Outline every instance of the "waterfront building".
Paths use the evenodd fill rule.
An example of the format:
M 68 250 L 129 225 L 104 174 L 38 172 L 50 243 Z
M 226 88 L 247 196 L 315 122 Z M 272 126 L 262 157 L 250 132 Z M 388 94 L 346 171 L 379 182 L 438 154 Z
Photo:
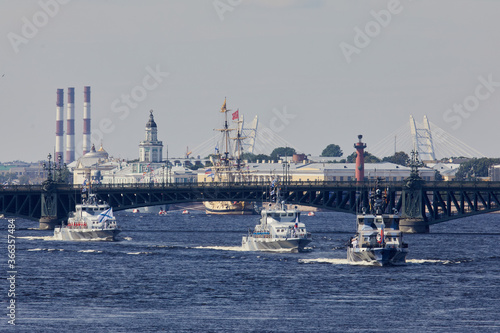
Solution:
M 273 163 L 246 163 L 248 172 L 246 181 L 269 183 L 275 177 L 282 178 L 287 168 L 288 178 L 291 182 L 311 181 L 356 181 L 355 175 L 356 163 L 307 163 L 307 160 L 302 163 L 287 163 L 283 162 Z M 411 168 L 387 162 L 385 163 L 365 163 L 365 180 L 374 180 L 381 178 L 387 181 L 401 181 L 410 176 Z M 420 168 L 420 175 L 425 181 L 434 181 L 435 171 L 429 168 Z M 207 171 L 210 168 L 206 168 L 198 170 L 198 182 L 211 182 L 213 179 Z
M 2 181 L 2 183 L 21 184 L 41 184 L 47 177 L 47 171 L 43 167 L 43 162 L 37 162 L 29 163 L 18 161 L 20 162 L 12 162 L 0 164 L 0 178 Z
M 145 163 L 161 163 L 162 159 L 162 153 L 163 145 L 162 141 L 158 141 L 157 136 L 157 125 L 154 120 L 153 111 L 151 109 L 149 119 L 146 125 L 145 132 L 145 140 L 140 142 L 139 147 L 139 157 L 140 162 Z
M 444 181 L 451 181 L 455 179 L 455 175 L 457 172 L 460 166 L 460 164 L 456 163 L 445 163 L 439 162 L 441 163 L 430 163 L 426 164 L 426 166 L 439 172 L 443 178 Z
M 489 180 L 494 181 L 500 181 L 500 165 L 492 165 L 489 170 Z
M 83 184 L 85 179 L 90 180 L 94 183 L 99 183 L 101 180 L 101 172 L 112 170 L 116 167 L 116 163 L 111 163 L 112 161 L 109 157 L 109 155 L 102 146 L 97 150 L 95 149 L 95 145 L 92 145 L 90 151 L 81 157 L 75 162 L 68 165 L 73 172 L 73 184 Z
M 73 184 L 83 184 L 85 179 L 90 180 L 95 184 L 157 184 L 180 183 L 189 183 L 196 182 L 197 173 L 179 164 L 173 164 L 163 160 L 162 152 L 163 146 L 163 142 L 158 140 L 158 128 L 151 110 L 145 129 L 145 139 L 139 143 L 139 159 L 134 162 L 127 162 L 123 160 L 115 159 L 111 158 L 107 152 L 102 147 L 96 151 L 93 145 L 90 152 L 84 155 L 73 165 Z

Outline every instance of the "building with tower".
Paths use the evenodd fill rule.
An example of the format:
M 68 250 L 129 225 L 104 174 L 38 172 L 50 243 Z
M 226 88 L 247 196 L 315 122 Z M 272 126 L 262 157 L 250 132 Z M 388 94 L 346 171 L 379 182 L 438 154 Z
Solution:
M 158 141 L 157 133 L 157 125 L 154 118 L 152 109 L 145 127 L 145 139 L 139 143 L 139 157 L 136 161 L 127 162 L 123 160 L 110 158 L 108 154 L 102 147 L 97 151 L 93 145 L 90 151 L 79 159 L 74 166 L 70 165 L 73 169 L 74 177 L 73 184 L 82 184 L 85 179 L 92 179 L 93 183 L 110 184 L 155 184 L 157 185 L 173 183 L 187 183 L 196 182 L 197 173 L 180 165 L 175 165 L 163 160 L 163 145 L 162 141 Z
M 162 163 L 162 153 L 163 145 L 162 141 L 158 141 L 157 136 L 157 125 L 155 121 L 154 122 L 153 110 L 151 110 L 148 122 L 146 123 L 145 134 L 145 140 L 140 142 L 139 147 L 139 161 L 149 163 Z

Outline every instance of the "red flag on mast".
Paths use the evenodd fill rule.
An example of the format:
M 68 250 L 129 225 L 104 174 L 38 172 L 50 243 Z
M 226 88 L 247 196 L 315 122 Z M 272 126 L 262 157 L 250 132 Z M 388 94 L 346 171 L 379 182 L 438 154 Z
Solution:
M 236 112 L 232 113 L 232 120 L 239 119 L 239 108 Z

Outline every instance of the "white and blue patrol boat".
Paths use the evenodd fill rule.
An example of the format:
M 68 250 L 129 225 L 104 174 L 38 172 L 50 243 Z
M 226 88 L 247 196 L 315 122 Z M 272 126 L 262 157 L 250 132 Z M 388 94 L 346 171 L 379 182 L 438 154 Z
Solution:
M 112 210 L 108 203 L 98 200 L 95 194 L 89 194 L 87 199 L 82 201 L 82 204 L 77 204 L 74 212 L 70 213 L 67 223 L 54 228 L 54 239 L 58 240 L 73 241 L 93 240 L 114 241 L 121 230 L 118 228 L 117 223 Z
M 311 234 L 307 232 L 305 224 L 300 221 L 300 211 L 296 206 L 292 208 L 285 204 L 285 201 L 279 201 L 279 188 L 275 180 L 271 186 L 273 190 L 271 193 L 272 197 L 276 190 L 276 203 L 269 203 L 268 208 L 261 211 L 260 223 L 255 226 L 254 230 L 249 230 L 248 234 L 242 238 L 242 246 L 243 250 L 252 251 L 299 252 L 304 250 L 305 246 L 309 244 L 312 240 Z
M 399 224 L 400 216 L 397 214 L 382 214 L 380 206 L 381 197 L 379 188 L 377 190 L 377 197 L 372 206 L 374 211 L 373 213 L 367 213 L 357 214 L 356 219 L 357 231 L 354 237 L 352 237 L 348 245 L 347 254 L 347 259 L 349 263 L 365 263 L 372 264 L 376 266 L 383 266 L 403 264 L 406 262 L 406 258 L 408 251 L 408 244 L 403 242 L 403 234 L 399 229 Z

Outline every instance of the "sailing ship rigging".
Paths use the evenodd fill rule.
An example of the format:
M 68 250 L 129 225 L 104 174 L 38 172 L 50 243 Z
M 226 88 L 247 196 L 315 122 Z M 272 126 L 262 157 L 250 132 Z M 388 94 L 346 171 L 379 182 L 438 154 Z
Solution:
M 224 150 L 221 154 L 217 144 L 216 149 L 215 159 L 212 158 L 212 167 L 206 170 L 206 174 L 211 177 L 213 182 L 244 182 L 249 180 L 250 173 L 243 160 L 243 141 L 248 138 L 241 133 L 243 119 L 240 120 L 240 114 L 239 109 L 234 112 L 227 108 L 225 99 L 220 111 L 224 116 L 224 120 L 223 127 L 216 130 L 222 133 L 222 137 L 221 144 Z M 213 202 L 203 202 L 206 208 L 207 214 L 254 214 L 254 204 L 241 201 L 215 201 Z M 231 120 L 237 125 L 234 127 L 229 127 L 229 113 L 231 113 Z M 230 136 L 232 132 L 236 132 L 234 136 Z

